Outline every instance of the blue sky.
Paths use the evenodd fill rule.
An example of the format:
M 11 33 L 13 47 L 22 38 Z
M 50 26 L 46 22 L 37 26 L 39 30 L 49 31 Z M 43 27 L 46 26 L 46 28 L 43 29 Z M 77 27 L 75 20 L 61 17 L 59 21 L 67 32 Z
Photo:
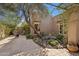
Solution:
M 47 7 L 49 14 L 53 15 L 51 16 L 56 16 L 64 12 L 62 11 L 64 10 L 60 10 L 56 9 L 56 7 L 46 4 L 43 4 Z M 58 6 L 60 3 L 51 3 L 54 5 Z M 19 16 L 22 16 L 22 13 L 20 10 Z M 22 17 L 22 18 L 23 18 L 24 17 Z
M 45 5 L 47 8 L 49 12 L 49 14 L 53 15 L 51 16 L 56 16 L 64 12 L 62 11 L 64 10 L 60 10 L 56 9 L 56 7 L 45 4 Z M 21 20 L 22 19 L 20 23 L 17 25 L 19 26 L 23 25 L 22 24 L 25 20 L 24 15 L 23 17 L 22 11 L 19 11 L 19 16 L 21 16 Z M 56 4 L 56 6 L 60 4 L 58 3 L 54 3 L 55 6 Z
M 56 16 L 64 12 L 61 10 L 56 9 L 56 7 L 45 4 L 47 7 L 49 11 L 49 13 L 53 15 L 54 16 Z M 58 6 L 60 4 L 58 3 L 54 3 L 52 4 Z
M 45 5 L 48 9 L 49 13 L 53 16 L 56 16 L 64 12 L 61 10 L 56 9 L 54 6 L 49 5 L 45 4 Z M 54 5 L 58 6 L 60 3 L 51 3 Z M 19 16 L 22 16 L 22 13 L 20 10 Z M 3 17 L 1 16 L 0 16 L 1 19 Z M 23 18 L 24 17 L 22 17 L 22 18 Z

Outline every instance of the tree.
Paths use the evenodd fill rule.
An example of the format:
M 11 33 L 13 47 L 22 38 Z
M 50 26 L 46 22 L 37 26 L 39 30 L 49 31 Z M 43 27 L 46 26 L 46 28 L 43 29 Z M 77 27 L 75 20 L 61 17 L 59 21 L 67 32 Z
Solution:
M 41 36 L 32 25 L 32 23 L 31 25 L 29 21 L 30 19 L 30 11 L 29 10 L 35 7 L 36 8 L 40 10 L 41 11 L 41 15 L 47 15 L 48 14 L 47 9 L 44 5 L 45 4 L 24 4 L 20 3 L 22 4 L 0 4 L 0 7 L 3 9 L 11 11 L 17 13 L 18 11 L 22 11 L 23 12 L 23 16 L 24 16 L 26 21 L 30 26 L 30 27 L 34 28 L 33 29 L 37 34 L 41 39 Z

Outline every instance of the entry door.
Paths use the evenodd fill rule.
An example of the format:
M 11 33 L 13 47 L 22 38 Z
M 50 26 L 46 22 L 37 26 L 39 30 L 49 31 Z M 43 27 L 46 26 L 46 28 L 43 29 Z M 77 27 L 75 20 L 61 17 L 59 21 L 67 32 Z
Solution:
M 34 27 L 39 34 L 40 32 L 40 27 L 38 22 L 35 22 L 34 25 Z M 36 34 L 35 30 L 34 33 L 35 34 Z

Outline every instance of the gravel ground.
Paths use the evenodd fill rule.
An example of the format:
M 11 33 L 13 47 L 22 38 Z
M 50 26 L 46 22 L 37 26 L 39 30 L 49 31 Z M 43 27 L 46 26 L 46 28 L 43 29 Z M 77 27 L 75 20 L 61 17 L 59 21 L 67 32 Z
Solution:
M 46 49 L 37 50 L 37 53 L 35 49 L 35 51 L 30 51 L 32 52 L 28 51 L 30 52 L 21 52 L 14 55 L 15 56 L 79 56 L 79 52 L 77 53 L 70 53 L 66 48 L 60 49 L 52 49 L 44 48 Z
M 50 49 L 46 48 L 42 51 L 43 53 L 43 55 L 48 56 L 79 56 L 79 52 L 77 53 L 70 53 L 66 48 L 60 49 Z

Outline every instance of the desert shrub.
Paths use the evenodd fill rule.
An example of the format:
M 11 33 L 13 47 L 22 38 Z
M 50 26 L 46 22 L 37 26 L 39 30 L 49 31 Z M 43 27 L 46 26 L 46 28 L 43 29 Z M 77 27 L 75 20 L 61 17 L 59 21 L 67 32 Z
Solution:
M 6 27 L 5 32 L 6 37 L 9 36 L 12 29 L 8 27 Z
M 58 34 L 56 37 L 56 40 L 60 43 L 62 44 L 64 39 L 64 36 L 62 34 Z
M 30 32 L 30 26 L 28 24 L 24 24 L 23 26 L 22 24 L 22 27 L 25 32 L 25 34 L 29 34 Z
M 60 43 L 56 40 L 49 40 L 48 43 L 49 45 L 54 46 L 58 45 Z
M 24 24 L 23 26 L 22 24 L 22 27 L 25 32 L 26 38 L 31 39 L 33 38 L 33 36 L 30 32 L 30 26 L 28 24 Z
M 26 38 L 31 39 L 33 38 L 32 34 L 30 33 L 28 34 L 26 34 Z
M 12 30 L 12 28 L 8 27 L 8 26 L 1 23 L 0 24 L 0 39 L 2 39 L 9 36 Z

